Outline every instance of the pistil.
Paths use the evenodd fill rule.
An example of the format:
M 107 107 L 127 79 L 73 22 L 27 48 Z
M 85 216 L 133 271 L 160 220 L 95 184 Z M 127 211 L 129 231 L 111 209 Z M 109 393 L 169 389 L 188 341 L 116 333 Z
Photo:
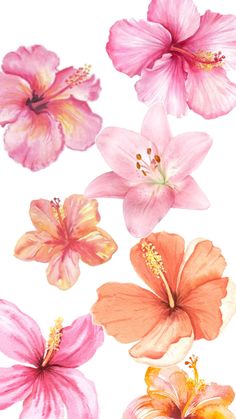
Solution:
M 204 381 L 199 379 L 199 375 L 197 367 L 198 357 L 197 357 L 193 355 L 188 359 L 190 360 L 185 362 L 185 363 L 189 368 L 193 370 L 194 378 L 189 380 L 191 384 L 192 389 L 192 393 L 187 402 L 181 414 L 181 419 L 184 419 L 189 413 L 188 411 L 194 398 L 197 394 L 199 392 L 205 389 L 205 385 Z
M 59 318 L 55 320 L 55 326 L 50 328 L 50 332 L 48 341 L 45 355 L 41 365 L 44 368 L 49 362 L 53 357 L 55 353 L 59 350 L 62 334 L 62 325 L 63 319 Z
M 180 54 L 184 56 L 188 59 L 190 59 L 198 65 L 198 67 L 204 70 L 210 70 L 216 67 L 221 67 L 224 63 L 225 58 L 226 58 L 222 53 L 221 51 L 214 53 L 207 51 L 199 51 L 195 54 L 185 49 L 179 47 L 171 46 L 170 48 L 170 52 L 172 52 Z
M 69 239 L 67 229 L 65 223 L 65 216 L 63 208 L 60 204 L 60 202 L 61 202 L 59 198 L 54 198 L 54 199 L 50 201 L 51 207 L 52 207 L 53 215 L 60 225 L 63 231 L 65 236 L 68 240 L 68 237 Z

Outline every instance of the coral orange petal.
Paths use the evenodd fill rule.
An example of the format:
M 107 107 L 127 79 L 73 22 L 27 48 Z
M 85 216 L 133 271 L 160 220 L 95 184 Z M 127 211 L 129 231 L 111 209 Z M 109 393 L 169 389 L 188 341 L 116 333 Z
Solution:
M 75 238 L 79 238 L 81 233 L 82 232 L 87 231 L 96 226 L 100 220 L 100 216 L 98 210 L 98 202 L 94 199 L 89 199 L 83 195 L 74 194 L 65 199 L 63 206 L 66 227 L 69 235 L 71 235 Z
M 20 259 L 25 260 L 33 260 L 43 262 L 49 262 L 49 261 L 53 255 L 62 249 L 61 245 L 57 244 L 57 242 L 50 234 L 45 231 L 40 232 L 36 231 L 31 231 L 23 235 L 18 241 L 15 248 L 15 256 Z
M 145 419 L 168 419 L 179 418 L 179 411 L 172 401 L 167 398 L 163 398 L 157 401 L 148 396 L 144 396 L 138 398 L 131 402 L 124 413 L 123 419 L 138 419 L 136 418 Z
M 213 404 L 211 405 L 199 410 L 194 414 L 188 417 L 191 419 L 235 419 L 235 415 L 226 408 L 223 406 L 215 405 Z
M 43 199 L 38 199 L 40 200 L 35 200 L 31 202 L 30 209 L 30 215 L 32 222 L 37 230 L 38 231 L 43 231 L 47 232 L 52 236 L 55 238 L 59 238 L 58 231 L 58 223 L 57 219 L 54 214 L 50 201 Z
M 201 409 L 211 405 L 217 405 L 227 407 L 233 402 L 235 395 L 233 389 L 229 386 L 222 386 L 215 383 L 211 383 L 211 384 L 205 386 L 204 391 L 202 392 L 198 392 L 191 404 L 191 408 L 194 410 L 193 411 L 201 410 Z
M 70 249 L 65 252 L 61 252 L 53 256 L 49 263 L 47 270 L 47 277 L 50 284 L 55 285 L 59 288 L 63 290 L 68 289 L 74 285 L 78 278 L 80 273 L 79 264 L 79 254 Z
M 116 251 L 118 247 L 110 235 L 100 228 L 96 228 L 91 231 L 89 231 L 82 236 L 77 242 L 77 247 L 81 260 L 86 263 L 92 266 L 100 265 L 100 264 L 104 263 L 109 260 Z

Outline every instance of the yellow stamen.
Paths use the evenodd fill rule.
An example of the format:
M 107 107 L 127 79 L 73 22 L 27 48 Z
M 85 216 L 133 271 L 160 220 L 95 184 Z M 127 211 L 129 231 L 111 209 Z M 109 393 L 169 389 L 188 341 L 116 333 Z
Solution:
M 50 330 L 49 338 L 47 344 L 46 353 L 43 360 L 42 365 L 42 367 L 45 367 L 53 356 L 55 352 L 59 350 L 62 334 L 62 326 L 63 318 L 60 317 L 55 320 L 55 324 L 54 327 L 51 327 Z

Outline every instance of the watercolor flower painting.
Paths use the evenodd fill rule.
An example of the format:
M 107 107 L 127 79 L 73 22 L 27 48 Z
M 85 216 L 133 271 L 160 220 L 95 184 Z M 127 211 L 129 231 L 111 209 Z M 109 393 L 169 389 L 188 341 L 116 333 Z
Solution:
M 102 121 L 100 117 L 92 112 L 87 102 L 98 98 L 100 91 L 100 83 L 94 75 L 90 75 L 90 66 L 81 67 L 77 69 L 70 67 L 58 71 L 59 59 L 56 54 L 39 45 L 35 45 L 29 48 L 21 47 L 15 52 L 10 52 L 4 57 L 2 66 L 3 72 L 0 72 L 0 125 L 4 126 L 9 124 L 4 137 L 5 148 L 11 158 L 28 168 L 35 171 L 43 168 L 55 161 L 65 146 L 75 150 L 85 150 L 94 144 L 96 135 L 101 129 Z
M 4 300 L 0 300 L 0 320 L 1 328 L 0 351 L 10 358 L 33 366 L 15 365 L 9 368 L 0 368 L 0 409 L 4 409 L 19 401 L 24 400 L 23 409 L 19 419 L 43 418 L 48 419 L 62 419 L 66 409 L 68 419 L 82 418 L 91 419 L 98 419 L 98 406 L 95 385 L 85 377 L 77 368 L 92 358 L 96 351 L 103 344 L 103 332 L 101 328 L 92 324 L 91 315 L 86 315 L 77 319 L 69 326 L 63 328 L 61 317 L 55 321 L 55 326 L 51 328 L 48 343 L 46 344 L 39 327 L 33 319 L 19 310 L 14 304 Z
M 228 113 L 236 106 L 236 85 L 227 76 L 226 71 L 230 69 L 236 69 L 236 15 L 224 15 L 207 10 L 201 17 L 192 0 L 152 0 L 149 6 L 146 20 L 120 20 L 111 27 L 107 51 L 116 69 L 130 76 L 141 76 L 135 86 L 139 99 L 149 105 L 159 102 L 163 102 L 168 113 L 179 117 L 185 115 L 188 107 L 205 118 L 215 118 Z
M 201 339 L 214 340 L 236 311 L 236 285 L 226 277 L 222 277 L 226 264 L 219 248 L 215 247 L 210 240 L 194 240 L 185 251 L 183 238 L 179 235 L 162 232 L 152 234 L 138 243 L 131 251 L 130 257 L 135 270 L 152 291 L 130 283 L 108 283 L 101 286 L 98 290 L 98 300 L 92 308 L 95 323 L 103 326 L 109 335 L 114 336 L 119 342 L 126 343 L 136 342 L 130 351 L 130 355 L 137 361 L 160 367 L 175 365 L 184 358 L 192 346 L 194 340 Z
M 123 209 L 126 225 L 130 233 L 137 237 L 143 237 L 151 233 L 158 222 L 164 217 L 171 207 L 190 209 L 205 209 L 209 207 L 209 201 L 194 180 L 190 175 L 200 164 L 212 145 L 212 140 L 206 133 L 198 132 L 190 132 L 179 135 L 173 138 L 168 123 L 166 113 L 162 105 L 157 104 L 150 108 L 145 117 L 142 126 L 141 135 L 129 130 L 118 128 L 106 128 L 98 135 L 96 143 L 99 150 L 106 161 L 113 171 L 100 176 L 90 183 L 85 192 L 88 196 L 96 198 L 101 197 L 119 198 L 123 199 Z
M 36 230 L 28 232 L 21 237 L 18 241 L 15 248 L 15 256 L 20 259 L 28 261 L 32 260 L 42 262 L 49 263 L 47 270 L 47 276 L 49 283 L 56 286 L 61 289 L 65 290 L 73 286 L 77 280 L 80 274 L 79 263 L 80 259 L 84 262 L 92 266 L 99 265 L 109 260 L 117 249 L 117 245 L 107 232 L 96 226 L 100 220 L 97 201 L 93 199 L 89 199 L 82 195 L 70 195 L 61 206 L 60 199 L 56 198 L 51 201 L 43 199 L 36 200 L 31 202 L 30 211 L 30 216 Z
M 176 367 L 162 369 L 148 368 L 145 378 L 147 386 L 147 395 L 138 398 L 130 404 L 123 415 L 123 419 L 155 419 L 160 418 L 187 419 L 235 419 L 235 415 L 228 410 L 229 405 L 231 404 L 235 396 L 234 392 L 230 386 L 223 386 L 215 383 L 207 384 L 200 379 L 197 367 L 198 357 L 191 356 L 189 361 L 184 362 L 193 372 L 193 379 L 189 377 L 184 371 Z

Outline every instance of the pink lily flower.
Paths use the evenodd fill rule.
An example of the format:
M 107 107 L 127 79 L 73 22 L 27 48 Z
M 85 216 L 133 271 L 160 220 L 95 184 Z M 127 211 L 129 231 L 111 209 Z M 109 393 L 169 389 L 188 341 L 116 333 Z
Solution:
M 122 20 L 115 23 L 111 28 L 107 51 L 116 69 L 132 77 L 138 75 L 140 79 L 135 86 L 139 99 L 149 105 L 159 102 L 164 102 L 167 112 L 179 117 L 186 113 L 187 107 L 206 118 L 214 118 L 226 114 L 236 106 L 236 85 L 229 80 L 226 74 L 226 69 L 236 69 L 236 16 L 230 15 L 222 15 L 209 10 L 201 17 L 192 0 L 152 0 L 148 8 L 147 20 Z
M 30 261 L 49 262 L 47 270 L 47 277 L 50 284 L 54 285 L 63 290 L 65 290 L 73 286 L 80 276 L 79 259 L 92 266 L 99 265 L 108 261 L 117 249 L 117 245 L 108 233 L 96 226 L 100 219 L 97 201 L 86 197 L 82 195 L 72 195 L 64 201 L 63 207 L 59 199 L 55 198 L 51 201 L 40 199 L 31 202 L 30 211 L 30 216 L 36 230 L 25 233 L 18 241 L 15 248 L 15 256 L 22 260 Z
M 44 168 L 57 159 L 65 145 L 72 149 L 82 151 L 93 145 L 97 134 L 101 130 L 102 121 L 100 117 L 92 112 L 87 103 L 88 100 L 97 100 L 100 90 L 100 81 L 96 80 L 94 75 L 90 76 L 90 65 L 77 69 L 70 67 L 58 71 L 59 59 L 56 54 L 39 45 L 35 45 L 29 48 L 21 47 L 15 52 L 10 52 L 4 57 L 2 66 L 3 72 L 0 72 L 0 125 L 10 124 L 4 136 L 5 147 L 10 157 L 30 169 L 35 171 Z
M 93 197 L 103 197 L 122 198 L 124 202 L 123 206 L 125 222 L 130 233 L 138 238 L 148 235 L 159 221 L 164 217 L 171 207 L 190 209 L 205 209 L 209 207 L 209 203 L 206 197 L 194 180 L 190 175 L 193 170 L 197 168 L 207 153 L 213 141 L 207 134 L 199 132 L 191 132 L 179 135 L 173 138 L 170 131 L 166 114 L 163 106 L 157 104 L 150 108 L 144 119 L 141 131 L 141 135 L 129 130 L 118 128 L 106 128 L 97 136 L 97 147 L 113 171 L 100 176 L 90 183 L 85 191 L 87 195 Z
M 98 419 L 98 408 L 96 392 L 94 384 L 85 377 L 77 368 L 92 358 L 98 348 L 103 342 L 103 332 L 101 328 L 92 324 L 91 315 L 86 315 L 77 319 L 68 327 L 62 327 L 62 318 L 55 320 L 55 326 L 51 328 L 48 343 L 46 344 L 39 327 L 33 319 L 19 310 L 15 305 L 7 301 L 0 300 L 0 322 L 1 328 L 0 351 L 10 358 L 33 366 L 15 365 L 9 368 L 0 368 L 0 409 L 5 409 L 17 402 L 23 400 L 23 409 L 19 419 L 63 419 L 65 408 L 69 419 L 81 418 L 86 419 Z

